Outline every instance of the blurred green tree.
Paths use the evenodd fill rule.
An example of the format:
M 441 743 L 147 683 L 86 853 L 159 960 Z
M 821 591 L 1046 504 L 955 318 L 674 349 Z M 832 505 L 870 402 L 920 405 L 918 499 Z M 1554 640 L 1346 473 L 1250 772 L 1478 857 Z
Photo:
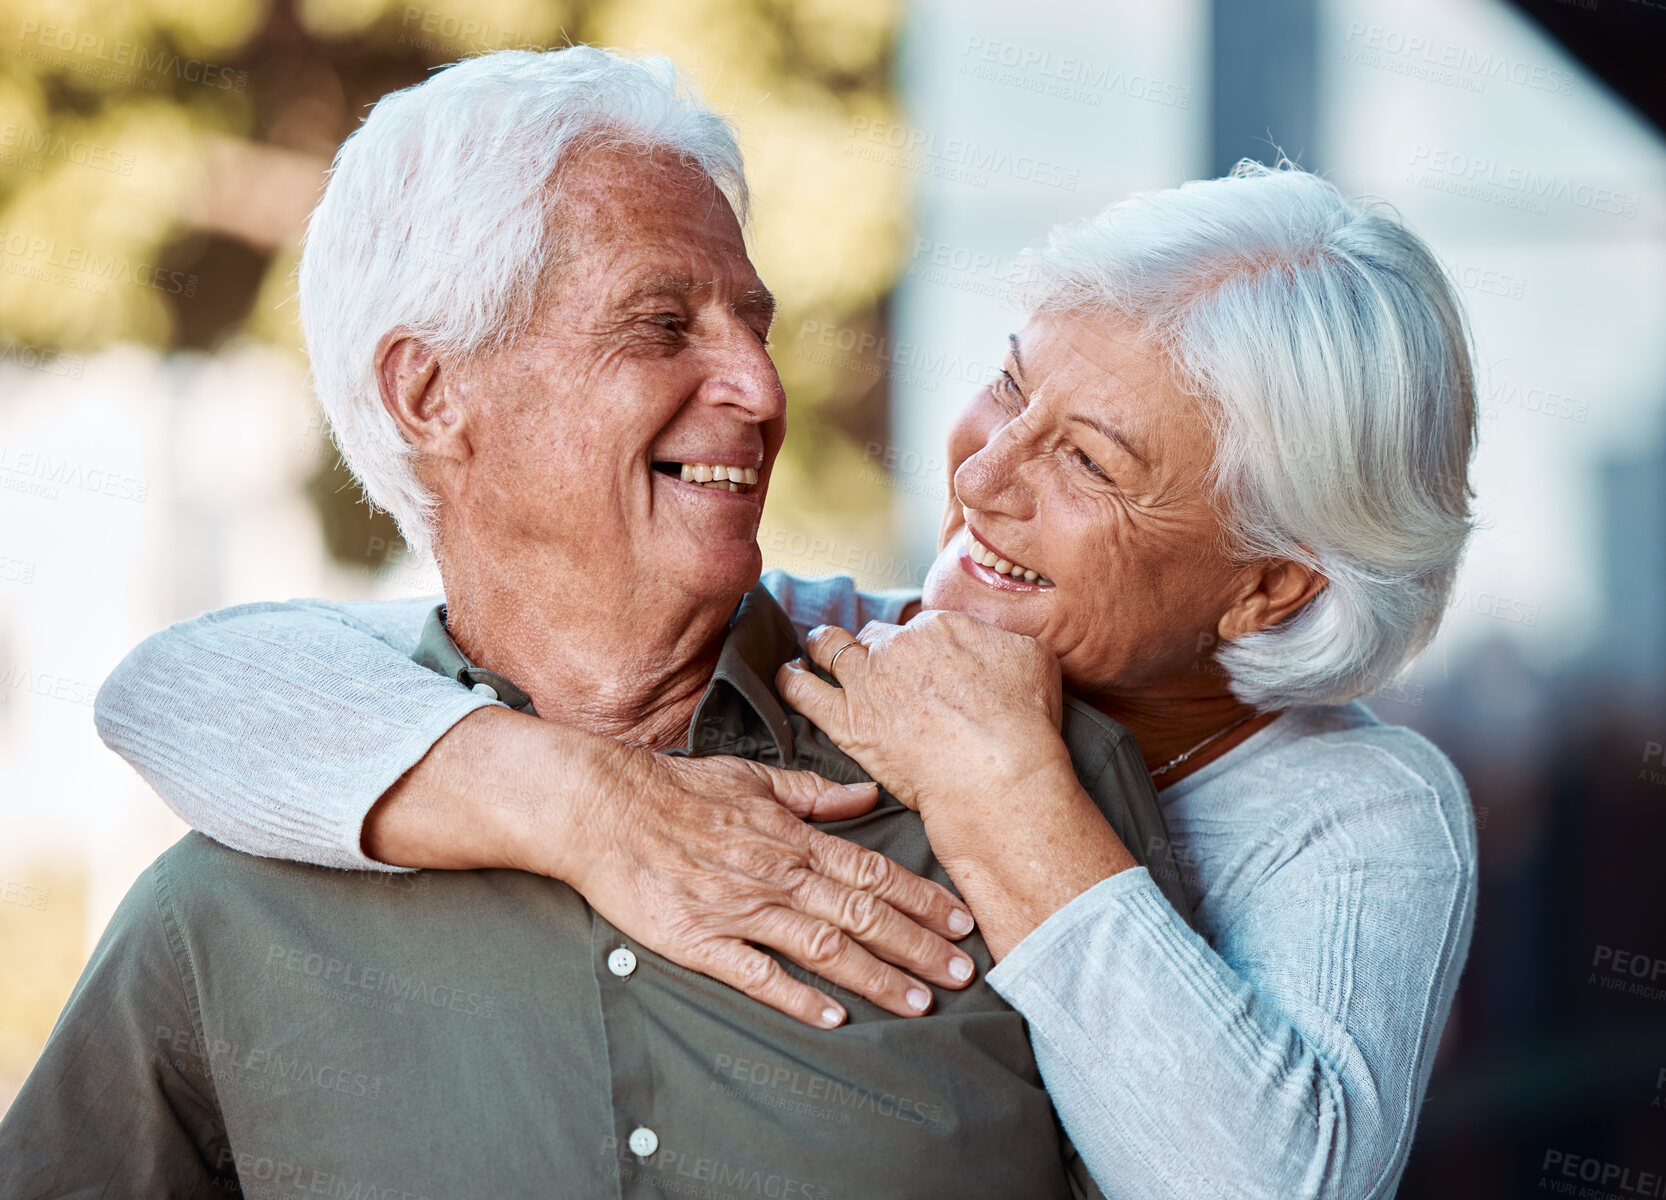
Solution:
M 461 57 L 506 48 L 548 48 L 579 41 L 670 55 L 699 79 L 710 102 L 733 117 L 741 133 L 757 204 L 750 240 L 759 269 L 783 301 L 774 350 L 791 401 L 794 432 L 772 486 L 771 521 L 814 532 L 836 522 L 844 538 L 878 549 L 891 543 L 884 487 L 855 470 L 858 443 L 882 437 L 886 407 L 883 365 L 871 356 L 818 352 L 804 330 L 874 331 L 884 325 L 884 304 L 907 250 L 907 183 L 904 173 L 849 153 L 857 120 L 896 120 L 892 73 L 900 0 L 274 0 L 0 0 L 0 19 L 12 29 L 13 50 L 0 67 L 0 336 L 39 348 L 85 352 L 134 340 L 164 351 L 215 349 L 243 337 L 299 349 L 292 300 L 297 241 L 334 151 L 375 99 Z M 372 513 L 322 436 L 319 465 L 309 486 L 331 553 L 354 567 L 373 567 L 358 547 L 397 544 L 385 515 Z

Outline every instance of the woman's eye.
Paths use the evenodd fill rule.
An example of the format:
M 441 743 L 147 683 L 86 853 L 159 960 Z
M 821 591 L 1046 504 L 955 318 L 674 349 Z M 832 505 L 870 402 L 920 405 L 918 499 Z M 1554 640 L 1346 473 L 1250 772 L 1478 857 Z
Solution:
M 1092 459 L 1084 452 L 1078 449 L 1074 453 L 1081 465 L 1092 474 L 1103 479 L 1109 478 L 1105 471 Z
M 678 332 L 683 328 L 684 320 L 680 314 L 670 313 L 658 313 L 651 315 L 648 319 L 651 323 L 668 331 Z
M 1022 405 L 1023 397 L 1014 379 L 1007 370 L 1001 369 L 993 384 L 994 390 L 998 397 Z

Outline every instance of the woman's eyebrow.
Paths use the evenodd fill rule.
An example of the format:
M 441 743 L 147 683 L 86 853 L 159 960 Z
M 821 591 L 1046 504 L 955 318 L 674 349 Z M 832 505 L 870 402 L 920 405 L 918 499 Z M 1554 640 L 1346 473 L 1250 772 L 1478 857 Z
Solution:
M 1096 415 L 1085 413 L 1069 414 L 1065 419 L 1087 425 L 1120 447 L 1143 466 L 1149 469 L 1149 464 L 1145 458 L 1115 425 Z
M 1025 375 L 1019 345 L 1019 337 L 1017 333 L 1009 333 L 1008 337 L 1010 353 L 1020 379 Z

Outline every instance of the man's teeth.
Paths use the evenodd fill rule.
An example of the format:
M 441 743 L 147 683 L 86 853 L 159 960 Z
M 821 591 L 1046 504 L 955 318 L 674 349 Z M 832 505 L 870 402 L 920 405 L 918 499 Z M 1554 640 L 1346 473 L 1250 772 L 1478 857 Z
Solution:
M 682 480 L 732 492 L 740 492 L 748 489 L 757 483 L 759 474 L 756 468 L 710 464 L 682 463 L 680 476 Z
M 963 544 L 969 556 L 975 561 L 1001 574 L 1043 587 L 1055 586 L 1053 582 L 1033 570 L 1006 560 L 981 543 L 968 529 L 964 533 Z

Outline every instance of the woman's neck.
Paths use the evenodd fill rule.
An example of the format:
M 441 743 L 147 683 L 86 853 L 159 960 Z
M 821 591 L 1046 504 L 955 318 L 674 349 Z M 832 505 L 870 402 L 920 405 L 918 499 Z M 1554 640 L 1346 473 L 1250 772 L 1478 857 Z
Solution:
M 1160 791 L 1218 759 L 1272 723 L 1283 710 L 1259 713 L 1226 692 L 1215 695 L 1156 700 L 1122 695 L 1083 696 L 1084 700 L 1128 728 L 1141 749 L 1148 771 L 1152 771 L 1154 784 Z

